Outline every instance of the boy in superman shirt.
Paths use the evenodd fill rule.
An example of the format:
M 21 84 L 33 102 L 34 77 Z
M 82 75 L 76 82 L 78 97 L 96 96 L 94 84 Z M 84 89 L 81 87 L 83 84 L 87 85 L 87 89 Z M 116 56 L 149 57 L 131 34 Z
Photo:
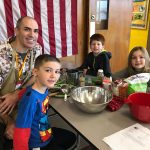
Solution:
M 76 136 L 71 132 L 63 129 L 57 128 L 51 128 L 50 124 L 48 122 L 47 109 L 48 111 L 48 92 L 47 88 L 52 88 L 59 78 L 60 74 L 60 67 L 61 69 L 60 61 L 56 58 L 47 54 L 45 54 L 38 57 L 37 58 L 35 62 L 35 66 L 33 72 L 33 74 L 35 78 L 36 79 L 34 84 L 26 89 L 26 92 L 25 92 L 19 105 L 18 114 L 16 121 L 14 133 L 14 150 L 31 150 L 35 148 L 40 148 L 40 150 L 50 150 L 48 149 L 57 150 L 65 150 L 72 146 L 75 142 L 76 140 Z

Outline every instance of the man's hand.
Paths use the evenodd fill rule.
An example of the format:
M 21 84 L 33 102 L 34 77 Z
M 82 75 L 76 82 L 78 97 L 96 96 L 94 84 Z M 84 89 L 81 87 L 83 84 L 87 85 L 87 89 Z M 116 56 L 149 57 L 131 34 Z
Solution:
M 0 99 L 2 102 L 0 104 L 0 112 L 2 115 L 6 114 L 10 114 L 17 103 L 18 101 L 18 95 L 19 91 L 14 91 L 16 92 L 10 93 L 0 97 Z
M 9 140 L 13 139 L 14 130 L 15 126 L 14 122 L 9 123 L 6 127 L 5 133 L 5 137 L 9 139 Z

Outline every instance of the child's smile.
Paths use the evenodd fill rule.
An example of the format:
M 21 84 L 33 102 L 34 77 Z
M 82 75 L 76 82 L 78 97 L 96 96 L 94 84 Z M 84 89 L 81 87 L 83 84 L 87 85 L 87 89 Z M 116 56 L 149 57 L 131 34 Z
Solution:
M 46 89 L 49 88 L 54 87 L 55 82 L 56 83 L 60 76 L 60 69 L 61 65 L 57 62 L 47 62 L 44 64 L 37 70 L 36 75 L 37 79 L 36 80 L 39 87 L 40 85 L 41 89 L 42 87 Z
M 142 52 L 139 50 L 137 52 L 136 50 L 133 54 L 132 58 L 131 63 L 133 67 L 133 68 L 138 69 L 140 69 L 144 67 L 145 65 L 145 57 L 144 57 Z
M 92 52 L 96 53 L 96 54 L 101 52 L 104 47 L 103 46 L 101 42 L 96 40 L 92 41 L 92 42 L 90 46 Z

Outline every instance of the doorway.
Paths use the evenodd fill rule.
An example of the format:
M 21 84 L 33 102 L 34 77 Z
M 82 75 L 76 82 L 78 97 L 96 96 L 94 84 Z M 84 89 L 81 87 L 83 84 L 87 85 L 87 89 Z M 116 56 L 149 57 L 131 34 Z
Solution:
M 112 73 L 120 70 L 127 66 L 127 59 L 129 51 L 130 33 L 131 18 L 132 6 L 132 0 L 120 0 L 122 1 L 116 0 L 89 0 L 89 33 L 90 31 L 89 38 L 92 30 L 93 33 L 98 33 L 103 34 L 106 40 L 105 45 L 105 49 L 111 52 L 112 53 L 112 57 L 110 61 L 111 65 Z M 95 25 L 94 27 L 91 25 Z

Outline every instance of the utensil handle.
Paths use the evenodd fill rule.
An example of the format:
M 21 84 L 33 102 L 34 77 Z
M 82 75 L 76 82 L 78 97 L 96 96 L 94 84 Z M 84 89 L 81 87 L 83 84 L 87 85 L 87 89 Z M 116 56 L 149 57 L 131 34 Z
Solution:
M 58 94 L 60 92 L 53 92 L 55 93 L 50 93 L 49 96 L 54 96 Z
M 65 94 L 64 97 L 64 101 L 68 100 L 67 99 L 67 94 Z

